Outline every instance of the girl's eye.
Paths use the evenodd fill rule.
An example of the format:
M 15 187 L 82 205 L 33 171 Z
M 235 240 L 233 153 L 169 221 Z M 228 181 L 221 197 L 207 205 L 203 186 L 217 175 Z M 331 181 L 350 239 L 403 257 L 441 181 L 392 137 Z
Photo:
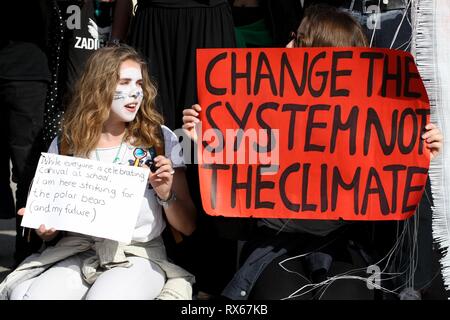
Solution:
M 142 81 L 137 81 L 137 85 L 141 87 L 143 83 Z
M 124 79 L 120 79 L 122 80 L 119 80 L 119 84 L 121 85 L 125 85 L 129 84 L 129 80 Z

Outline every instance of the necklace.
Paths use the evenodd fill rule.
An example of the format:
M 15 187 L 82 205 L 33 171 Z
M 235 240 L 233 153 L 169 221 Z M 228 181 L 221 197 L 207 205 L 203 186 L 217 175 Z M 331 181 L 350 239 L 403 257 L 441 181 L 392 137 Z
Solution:
M 123 139 L 122 141 L 117 151 L 117 152 L 114 157 L 113 163 L 118 163 L 116 162 L 120 161 L 119 155 L 122 148 L 123 143 Z M 99 161 L 101 161 L 99 155 L 97 148 L 95 150 L 96 159 Z

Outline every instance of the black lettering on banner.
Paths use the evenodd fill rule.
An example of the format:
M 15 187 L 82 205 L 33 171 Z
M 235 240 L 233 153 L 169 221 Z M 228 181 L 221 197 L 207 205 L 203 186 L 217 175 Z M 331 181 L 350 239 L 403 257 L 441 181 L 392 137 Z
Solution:
M 371 127 L 374 126 L 377 134 L 379 143 L 382 149 L 384 155 L 390 155 L 394 149 L 397 136 L 397 128 L 398 110 L 394 110 L 392 116 L 392 123 L 390 128 L 391 132 L 391 137 L 389 145 L 386 140 L 382 125 L 377 113 L 374 108 L 368 108 L 366 126 L 365 125 L 364 148 L 364 155 L 367 156 L 369 150 L 371 138 Z
M 397 200 L 398 180 L 398 172 L 406 170 L 406 166 L 402 165 L 389 165 L 384 167 L 383 168 L 384 171 L 392 171 L 392 191 L 391 198 L 392 196 L 391 209 L 390 213 L 395 213 L 397 209 Z
M 309 75 L 308 87 L 310 92 L 313 97 L 321 97 L 326 87 L 328 75 L 330 73 L 327 71 L 317 71 L 315 75 L 317 76 L 321 76 L 322 78 L 322 82 L 320 88 L 316 90 L 312 86 L 312 81 L 313 75 L 312 77 L 313 70 L 318 60 L 323 59 L 326 57 L 326 53 L 327 52 L 323 51 L 322 52 L 315 56 L 311 61 L 311 62 L 308 73 Z
M 333 123 L 330 141 L 330 153 L 334 153 L 336 145 L 337 139 L 337 134 L 339 129 L 344 131 L 350 129 L 349 136 L 349 154 L 353 156 L 356 152 L 356 144 L 357 124 L 359 109 L 357 106 L 352 107 L 351 111 L 348 117 L 346 122 L 341 122 L 341 106 L 337 105 L 335 108 Z
M 272 166 L 269 164 L 267 165 L 258 165 L 256 169 L 256 175 L 255 196 L 255 209 L 264 208 L 273 209 L 275 204 L 274 202 L 270 201 L 261 201 L 261 190 L 266 189 L 274 189 L 275 185 L 275 183 L 271 181 L 262 181 L 262 178 L 261 169 L 265 168 L 269 168 Z
M 297 172 L 300 170 L 300 163 L 293 163 L 285 169 L 281 175 L 279 183 L 279 190 L 281 199 L 284 205 L 287 209 L 291 211 L 298 212 L 300 211 L 300 204 L 295 203 L 291 202 L 287 196 L 286 191 L 286 182 L 288 178 L 292 173 Z
M 352 70 L 337 70 L 337 66 L 340 59 L 350 59 L 354 56 L 352 51 L 334 51 L 332 57 L 331 81 L 331 88 L 330 95 L 331 97 L 344 96 L 349 96 L 349 89 L 336 89 L 336 77 L 349 76 L 352 74 Z
M 413 177 L 416 174 L 422 174 L 426 175 L 428 173 L 428 169 L 426 168 L 412 166 L 414 167 L 408 167 L 406 179 L 403 199 L 402 204 L 402 213 L 405 213 L 413 211 L 416 209 L 416 206 L 408 206 L 408 201 L 410 193 L 422 191 L 425 186 L 426 185 L 417 185 L 413 186 L 411 185 Z
M 268 79 L 272 93 L 272 95 L 276 96 L 278 95 L 277 90 L 277 88 L 274 76 L 268 59 L 265 53 L 261 52 L 258 57 L 258 61 L 256 71 L 254 89 L 254 95 L 257 95 L 259 92 L 261 81 L 261 80 L 266 79 Z M 262 70 L 264 66 L 267 70 L 267 73 L 263 73 Z
M 280 92 L 280 97 L 284 97 L 285 83 L 285 71 L 286 69 L 289 75 L 290 81 L 293 85 L 295 91 L 298 96 L 302 96 L 304 92 L 306 85 L 308 65 L 309 60 L 309 56 L 308 52 L 305 52 L 303 62 L 303 72 L 299 73 L 299 74 L 303 75 L 300 86 L 295 76 L 295 74 L 290 64 L 287 54 L 283 52 L 281 57 L 280 78 L 279 88 Z
M 211 126 L 213 129 L 218 130 L 215 132 L 221 132 L 218 126 L 213 119 L 212 115 L 211 114 L 212 110 L 219 106 L 221 106 L 221 102 L 215 102 L 206 108 L 206 110 L 205 114 L 208 122 Z M 202 141 L 203 147 L 209 152 L 213 153 L 218 152 L 222 152 L 223 148 L 224 148 L 223 143 L 223 134 L 222 137 L 218 137 L 215 139 L 219 146 L 213 147 L 207 142 L 206 141 Z
M 309 170 L 311 165 L 310 163 L 306 163 L 303 165 L 302 186 L 302 211 L 315 211 L 318 205 L 314 204 L 307 203 L 308 189 L 309 174 Z
M 260 128 L 266 130 L 268 139 L 267 146 L 262 146 L 255 142 L 253 144 L 253 149 L 259 153 L 264 153 L 271 152 L 273 148 L 277 142 L 275 137 L 270 126 L 266 123 L 262 117 L 262 113 L 267 109 L 274 110 L 278 110 L 279 104 L 274 102 L 268 102 L 260 105 L 260 106 L 257 110 L 256 117 L 258 124 Z
M 330 105 L 320 104 L 315 105 L 311 105 L 309 108 L 307 123 L 305 139 L 305 143 L 304 150 L 305 152 L 310 151 L 318 151 L 322 152 L 325 150 L 325 146 L 316 145 L 311 143 L 312 131 L 315 128 L 326 128 L 326 123 L 322 122 L 314 122 L 314 116 L 316 111 L 327 111 L 330 109 Z
M 226 108 L 233 119 L 242 131 L 240 130 L 237 135 L 235 139 L 234 146 L 234 151 L 237 151 L 240 145 L 242 139 L 243 133 L 249 118 L 251 112 L 253 107 L 253 103 L 249 102 L 246 108 L 243 116 L 241 120 L 239 117 L 234 111 L 231 105 L 227 102 L 225 104 Z
M 409 65 L 415 66 L 415 64 L 414 59 L 410 56 L 406 56 L 405 59 L 405 78 L 403 95 L 406 97 L 416 98 L 420 98 L 421 97 L 421 93 L 420 92 L 416 92 L 410 91 L 410 85 L 411 79 L 420 79 L 420 77 L 419 73 L 415 72 L 410 72 Z
M 236 69 L 237 68 L 236 53 L 232 51 L 231 56 L 231 83 L 232 89 L 231 91 L 232 95 L 236 95 L 236 85 L 237 79 L 246 79 L 247 81 L 247 95 L 251 95 L 251 67 L 252 55 L 250 51 L 246 55 L 246 63 L 245 72 L 237 72 Z
M 246 208 L 249 209 L 251 205 L 252 193 L 252 172 L 253 174 L 252 166 L 248 166 L 247 171 L 247 181 L 245 182 L 239 182 L 237 181 L 238 173 L 238 165 L 233 163 L 232 167 L 232 171 L 231 194 L 231 207 L 234 208 L 236 207 L 236 198 L 237 190 L 241 189 L 246 190 Z
M 371 167 L 369 170 L 368 177 L 366 183 L 363 200 L 361 210 L 361 215 L 365 215 L 367 211 L 368 201 L 369 195 L 374 194 L 378 194 L 379 203 L 380 205 L 380 209 L 383 215 L 389 214 L 389 207 L 386 195 L 378 173 L 375 168 Z M 372 180 L 375 179 L 376 184 L 376 188 L 371 188 Z
M 359 188 L 361 171 L 361 167 L 357 167 L 355 173 L 351 182 L 347 184 L 343 179 L 341 175 L 338 167 L 333 167 L 332 183 L 331 190 L 332 204 L 331 202 L 332 211 L 335 211 L 336 209 L 338 194 L 338 188 L 339 186 L 348 191 L 354 189 L 354 213 L 357 215 L 359 212 Z
M 218 96 L 221 95 L 225 95 L 226 93 L 226 88 L 220 88 L 214 87 L 211 83 L 211 73 L 216 64 L 221 60 L 225 60 L 227 56 L 227 52 L 223 52 L 212 59 L 208 64 L 205 73 L 205 82 L 207 90 L 210 94 Z
M 203 164 L 202 167 L 204 169 L 212 170 L 211 175 L 211 189 L 210 200 L 211 206 L 214 210 L 216 208 L 217 192 L 217 174 L 218 170 L 228 170 L 230 169 L 230 165 L 220 164 Z
M 396 89 L 396 97 L 400 97 L 401 96 L 402 82 L 402 77 L 401 70 L 402 72 L 401 63 L 401 58 L 400 56 L 396 56 L 397 63 L 396 67 L 396 72 L 394 73 L 389 73 L 389 56 L 387 55 L 384 57 L 383 74 L 381 93 L 382 96 L 386 98 L 387 94 L 388 81 L 395 81 Z
M 412 108 L 407 108 L 401 112 L 399 123 L 398 137 L 398 141 L 399 151 L 403 154 L 407 154 L 411 153 L 414 148 L 418 135 L 418 123 L 416 115 Z M 404 144 L 405 136 L 405 120 L 408 115 L 411 116 L 413 123 L 412 131 L 413 131 L 410 143 L 407 145 Z
M 369 59 L 369 65 L 367 83 L 367 97 L 371 97 L 373 92 L 373 87 L 374 87 L 373 83 L 374 79 L 374 63 L 376 59 L 383 59 L 384 55 L 383 53 L 377 52 L 361 52 L 360 57 L 364 59 Z
M 290 117 L 289 127 L 288 138 L 288 150 L 292 150 L 294 145 L 294 140 L 295 136 L 297 136 L 295 133 L 296 113 L 306 111 L 307 105 L 295 104 L 284 104 L 282 108 L 282 112 L 288 111 L 291 112 Z

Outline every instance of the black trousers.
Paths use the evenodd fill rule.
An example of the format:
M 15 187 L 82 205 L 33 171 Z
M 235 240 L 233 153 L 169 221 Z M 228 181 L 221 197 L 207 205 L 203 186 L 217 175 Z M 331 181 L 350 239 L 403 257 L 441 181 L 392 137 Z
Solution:
M 245 259 L 257 247 L 264 247 L 268 244 L 273 244 L 275 253 L 284 248 L 286 252 L 268 263 L 256 281 L 249 295 L 249 300 L 278 300 L 282 299 L 297 300 L 375 300 L 376 291 L 368 288 L 366 280 L 368 276 L 367 269 L 370 263 L 367 259 L 367 251 L 362 250 L 359 233 L 366 230 L 367 225 L 355 223 L 342 228 L 324 237 L 320 237 L 303 233 L 285 233 L 265 227 L 259 227 L 255 233 L 253 239 L 247 242 L 243 249 L 241 258 Z
M 25 206 L 30 184 L 34 174 L 41 151 L 41 138 L 46 94 L 48 84 L 44 81 L 18 81 L 0 80 L 0 105 L 1 133 L 0 178 L 0 218 L 12 218 L 16 216 L 16 210 Z M 27 241 L 23 238 L 20 226 L 21 218 L 18 216 L 16 226 L 17 231 L 16 242 L 16 260 L 22 260 L 31 252 Z M 12 168 L 12 180 L 17 183 L 16 198 L 16 203 L 14 203 L 12 191 L 10 187 L 11 171 Z

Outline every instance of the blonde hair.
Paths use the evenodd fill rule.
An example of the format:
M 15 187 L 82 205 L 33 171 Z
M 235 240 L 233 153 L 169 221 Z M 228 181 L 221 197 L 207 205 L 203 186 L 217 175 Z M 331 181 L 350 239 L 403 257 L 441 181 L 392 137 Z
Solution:
M 306 10 L 302 21 L 297 31 L 297 35 L 295 43 L 297 47 L 368 47 L 367 39 L 361 26 L 350 14 L 331 6 L 325 5 L 313 5 Z
M 127 60 L 133 60 L 140 65 L 143 79 L 142 86 L 144 98 L 134 120 L 128 123 L 124 139 L 136 146 L 147 148 L 153 146 L 158 150 L 162 150 L 161 127 L 164 118 L 156 111 L 155 103 L 156 89 L 150 79 L 146 63 L 134 49 L 128 46 L 123 45 L 116 47 L 107 47 L 97 50 L 88 60 L 83 73 L 76 86 L 74 94 L 63 119 L 60 154 L 70 154 L 82 157 L 88 157 L 89 153 L 94 150 L 100 138 L 103 125 L 109 116 L 113 97 L 120 77 L 120 64 Z

